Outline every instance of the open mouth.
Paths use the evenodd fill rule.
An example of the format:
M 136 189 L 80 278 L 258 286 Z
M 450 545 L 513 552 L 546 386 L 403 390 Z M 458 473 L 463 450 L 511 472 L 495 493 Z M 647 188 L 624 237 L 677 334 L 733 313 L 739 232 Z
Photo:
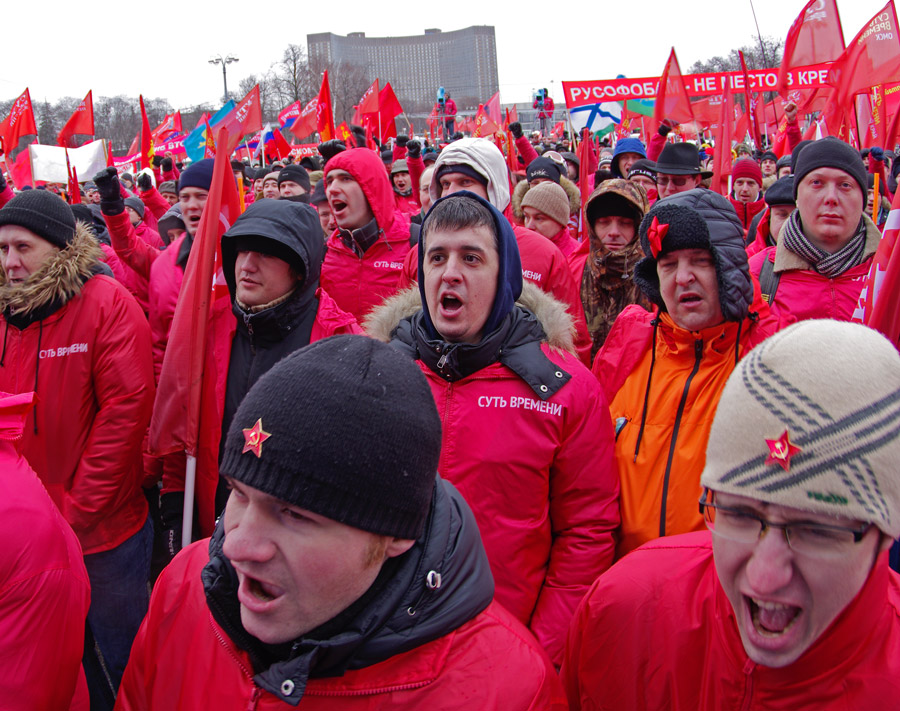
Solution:
M 334 200 L 332 203 L 332 208 L 334 212 L 339 212 L 345 209 L 347 205 L 345 202 L 338 200 Z
M 801 608 L 781 603 L 768 602 L 747 597 L 746 599 L 749 607 L 752 621 L 757 632 L 764 637 L 776 637 L 784 634 L 793 627 L 801 612 Z
M 277 592 L 270 587 L 258 580 L 247 577 L 249 592 L 261 601 L 266 602 L 272 601 L 278 596 Z
M 457 297 L 450 295 L 445 295 L 440 299 L 440 303 L 443 310 L 448 313 L 453 313 L 462 308 L 462 302 Z
M 701 296 L 694 294 L 687 294 L 680 297 L 679 303 L 684 304 L 690 305 L 698 303 L 702 301 Z

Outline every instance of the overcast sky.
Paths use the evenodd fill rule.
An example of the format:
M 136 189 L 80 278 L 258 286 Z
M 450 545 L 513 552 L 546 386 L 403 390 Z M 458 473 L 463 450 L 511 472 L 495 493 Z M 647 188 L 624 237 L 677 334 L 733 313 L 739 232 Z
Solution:
M 448 32 L 475 24 L 495 26 L 501 102 L 530 101 L 532 89 L 547 86 L 556 102 L 563 103 L 561 81 L 615 78 L 619 73 L 630 77 L 659 76 L 673 45 L 683 68 L 755 41 L 755 24 L 749 0 L 696 0 L 687 3 L 668 0 L 633 0 L 622 2 L 502 4 L 517 10 L 501 9 L 500 3 L 374 4 L 367 0 L 346 0 L 336 3 L 291 3 L 131 2 L 103 0 L 74 4 L 67 0 L 45 0 L 38 5 L 12 0 L 6 8 L 2 45 L 5 62 L 0 77 L 0 98 L 11 99 L 29 86 L 34 103 L 69 96 L 82 97 L 92 88 L 95 97 L 121 94 L 168 98 L 174 109 L 222 99 L 222 67 L 207 64 L 211 56 L 232 53 L 241 61 L 228 67 L 229 88 L 234 91 L 246 75 L 264 73 L 290 43 L 305 45 L 307 33 L 364 31 L 368 36 L 416 35 L 433 26 Z M 783 39 L 805 0 L 754 0 L 761 34 Z M 883 6 L 886 0 L 838 0 L 846 42 Z M 317 12 L 316 7 L 330 7 L 332 12 Z

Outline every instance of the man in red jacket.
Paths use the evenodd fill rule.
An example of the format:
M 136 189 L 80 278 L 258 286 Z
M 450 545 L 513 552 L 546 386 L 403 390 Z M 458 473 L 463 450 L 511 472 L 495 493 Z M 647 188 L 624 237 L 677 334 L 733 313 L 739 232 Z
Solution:
M 328 161 L 325 171 L 326 195 L 338 228 L 330 237 L 321 276 L 323 288 L 330 293 L 340 307 L 360 320 L 375 306 L 395 293 L 404 257 L 410 249 L 409 216 L 395 209 L 394 191 L 379 157 L 365 147 L 340 152 Z
M 762 192 L 763 177 L 759 165 L 752 158 L 743 158 L 735 162 L 732 169 L 733 190 L 729 200 L 740 218 L 746 234 L 753 218 L 766 207 Z
M 424 223 L 419 255 L 420 283 L 375 311 L 366 326 L 371 335 L 388 341 L 419 362 L 440 408 L 444 438 L 439 471 L 463 493 L 475 513 L 497 586 L 497 599 L 532 631 L 557 665 L 561 660 L 566 631 L 573 611 L 588 585 L 611 564 L 614 546 L 613 531 L 618 523 L 618 479 L 613 454 L 613 433 L 606 402 L 598 385 L 573 352 L 572 321 L 563 304 L 523 280 L 516 235 L 503 214 L 474 192 L 462 191 L 436 201 Z
M 3 343 L 0 359 L 0 391 L 10 393 L 37 392 L 37 407 L 28 415 L 20 449 L 79 538 L 91 587 L 91 598 L 84 660 L 93 709 L 110 708 L 129 655 L 131 644 L 147 608 L 152 528 L 141 486 L 142 471 L 141 446 L 150 415 L 154 393 L 148 322 L 134 298 L 115 280 L 99 274 L 102 252 L 85 224 L 76 222 L 68 204 L 48 191 L 21 192 L 0 210 L 0 306 Z M 94 654 L 94 641 L 103 657 Z M 18 634 L 39 633 L 32 629 Z
M 441 444 L 441 424 L 429 388 L 416 365 L 389 346 L 361 336 L 335 336 L 288 355 L 257 381 L 237 410 L 225 441 L 222 469 L 232 487 L 228 503 L 212 537 L 187 548 L 166 568 L 155 587 L 150 611 L 138 635 L 122 687 L 117 709 L 220 710 L 298 708 L 308 711 L 386 711 L 397 708 L 442 711 L 464 707 L 486 711 L 564 710 L 566 700 L 550 662 L 525 629 L 493 600 L 493 583 L 475 521 L 459 491 L 436 475 Z
M 763 295 L 782 327 L 804 319 L 817 318 L 850 319 L 856 306 L 862 286 L 881 238 L 879 229 L 864 212 L 868 186 L 865 166 L 858 152 L 848 144 L 832 136 L 805 145 L 797 158 L 794 173 L 793 189 L 797 207 L 781 228 L 777 245 L 756 254 L 750 261 L 750 271 L 759 280 Z
M 888 548 L 900 532 L 900 480 L 896 465 L 900 450 L 900 359 L 892 343 L 871 329 L 831 320 L 814 320 L 795 325 L 771 337 L 748 355 L 731 375 L 720 400 L 708 444 L 700 504 L 709 530 L 663 539 L 636 550 L 600 578 L 582 602 L 571 629 L 562 673 L 572 709 L 693 710 L 722 709 L 880 709 L 896 707 L 900 654 L 900 578 L 888 567 Z

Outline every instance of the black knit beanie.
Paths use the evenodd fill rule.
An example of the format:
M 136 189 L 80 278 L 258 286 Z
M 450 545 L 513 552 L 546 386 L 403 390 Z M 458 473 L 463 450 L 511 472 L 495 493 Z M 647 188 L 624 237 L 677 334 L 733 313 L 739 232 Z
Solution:
M 766 204 L 770 206 L 795 206 L 796 202 L 794 194 L 794 175 L 787 175 L 775 181 L 766 191 L 764 197 Z
M 206 190 L 210 190 L 213 175 L 214 159 L 203 159 L 190 165 L 185 171 L 180 174 L 178 181 L 178 191 L 190 187 Z
M 818 168 L 833 168 L 846 172 L 856 181 L 861 190 L 864 204 L 867 198 L 867 171 L 859 152 L 848 144 L 832 136 L 829 136 L 812 142 L 804 147 L 798 157 L 793 172 L 795 177 L 793 190 L 795 199 L 800 183 L 807 174 Z
M 137 197 L 131 196 L 124 200 L 125 206 L 133 209 L 138 215 L 142 220 L 145 212 L 145 206 L 141 199 Z
M 286 502 L 353 527 L 381 535 L 417 540 L 423 531 L 431 503 L 441 445 L 441 424 L 431 391 L 418 365 L 395 349 L 365 336 L 345 335 L 318 341 L 284 358 L 257 381 L 240 405 L 228 430 L 220 472 Z
M 526 178 L 529 183 L 538 178 L 545 178 L 559 184 L 562 176 L 562 168 L 550 158 L 540 157 L 531 162 L 526 169 Z
M 311 184 L 308 172 L 302 166 L 295 164 L 289 164 L 282 169 L 278 175 L 278 183 L 279 188 L 283 182 L 292 181 L 304 188 L 309 193 L 311 189 Z
M 61 249 L 65 248 L 74 240 L 76 223 L 71 208 L 62 198 L 48 191 L 32 190 L 19 193 L 0 210 L 0 226 L 9 225 L 16 225 L 27 229 Z

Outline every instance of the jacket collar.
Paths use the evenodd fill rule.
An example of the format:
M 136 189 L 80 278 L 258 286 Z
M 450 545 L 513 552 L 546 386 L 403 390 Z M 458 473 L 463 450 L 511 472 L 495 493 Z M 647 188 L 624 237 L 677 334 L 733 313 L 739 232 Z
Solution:
M 316 294 L 319 284 L 316 282 L 312 284 L 305 284 L 300 288 L 262 308 L 250 309 L 240 304 L 235 298 L 232 302 L 232 309 L 238 321 L 238 329 L 246 332 L 253 342 L 280 342 L 308 320 L 310 327 L 317 311 L 315 306 Z
M 494 591 L 493 580 L 473 515 L 456 489 L 437 476 L 432 505 L 424 532 L 412 549 L 397 559 L 390 576 L 373 595 L 367 595 L 364 607 L 347 620 L 338 633 L 333 631 L 324 638 L 302 637 L 289 646 L 284 659 L 259 670 L 254 677 L 255 683 L 281 700 L 295 706 L 301 701 L 309 678 L 340 676 L 347 670 L 368 667 L 448 634 L 483 611 L 491 602 Z M 209 545 L 210 561 L 201 573 L 208 606 L 213 617 L 234 644 L 248 652 L 256 665 L 261 657 L 261 642 L 250 635 L 241 625 L 236 572 L 222 552 L 224 537 L 223 523 L 220 519 Z M 326 622 L 319 631 L 333 626 Z
M 785 247 L 781 236 L 783 229 L 778 237 L 775 255 L 774 269 L 775 273 L 792 270 L 811 270 L 813 266 L 803 258 Z M 867 259 L 876 252 L 881 239 L 881 234 L 877 225 L 864 213 L 862 217 L 866 227 L 866 236 L 864 252 L 864 259 Z
M 79 294 L 87 280 L 100 271 L 103 253 L 88 228 L 79 222 L 76 227 L 75 238 L 67 247 L 56 252 L 44 265 L 21 284 L 7 283 L 4 273 L 0 269 L 0 310 L 11 325 L 22 328 L 50 316 Z

